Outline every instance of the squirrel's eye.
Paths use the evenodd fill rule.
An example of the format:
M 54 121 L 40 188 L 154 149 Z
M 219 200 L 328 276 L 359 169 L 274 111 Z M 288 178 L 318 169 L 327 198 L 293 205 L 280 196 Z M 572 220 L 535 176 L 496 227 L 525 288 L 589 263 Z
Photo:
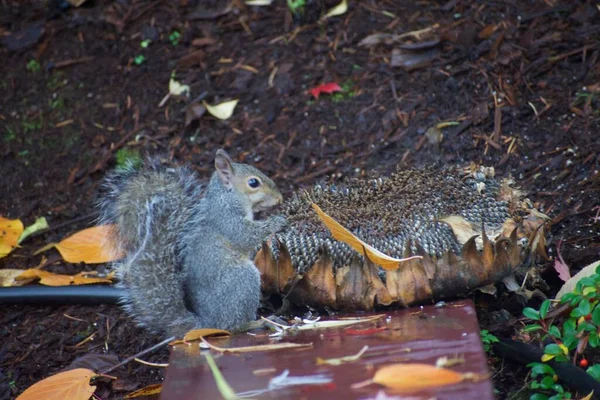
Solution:
M 260 181 L 256 178 L 252 178 L 248 179 L 248 185 L 252 188 L 257 188 L 261 185 Z

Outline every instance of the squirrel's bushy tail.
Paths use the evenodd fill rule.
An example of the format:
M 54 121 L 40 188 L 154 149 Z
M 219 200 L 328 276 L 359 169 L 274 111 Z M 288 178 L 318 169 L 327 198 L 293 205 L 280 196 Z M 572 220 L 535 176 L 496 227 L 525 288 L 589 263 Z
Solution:
M 171 335 L 181 335 L 194 327 L 198 318 L 186 308 L 185 302 L 181 256 L 181 238 L 185 237 L 186 223 L 193 209 L 197 209 L 202 190 L 202 186 L 192 170 L 182 167 L 173 168 L 161 164 L 158 158 L 148 159 L 142 168 L 136 168 L 131 164 L 116 170 L 106 178 L 104 185 L 105 192 L 99 204 L 101 213 L 100 220 L 101 224 L 115 224 L 114 245 L 125 254 L 124 258 L 114 263 L 120 282 L 126 289 L 122 302 L 125 309 L 139 324 L 155 332 Z

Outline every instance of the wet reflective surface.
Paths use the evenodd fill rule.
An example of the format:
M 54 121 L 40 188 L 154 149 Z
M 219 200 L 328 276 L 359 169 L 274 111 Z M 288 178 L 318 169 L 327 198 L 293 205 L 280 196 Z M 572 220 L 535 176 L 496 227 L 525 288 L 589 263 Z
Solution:
M 381 313 L 359 314 L 361 316 L 384 314 L 383 318 L 348 326 L 286 333 L 280 338 L 270 338 L 265 335 L 254 336 L 243 334 L 222 338 L 208 338 L 210 343 L 220 347 L 234 347 L 283 342 L 304 343 L 313 343 L 313 347 L 237 354 L 221 354 L 211 350 L 214 359 L 225 379 L 237 393 L 268 389 L 269 381 L 288 370 L 289 376 L 294 378 L 318 375 L 313 381 L 324 378 L 328 382 L 317 384 L 299 384 L 252 395 L 256 399 L 375 399 L 378 393 L 383 399 L 382 390 L 390 398 L 415 399 L 493 399 L 491 380 L 485 379 L 475 382 L 466 381 L 455 385 L 432 388 L 421 392 L 399 393 L 375 383 L 361 388 L 350 388 L 355 384 L 372 378 L 378 368 L 393 363 L 424 363 L 434 365 L 439 357 L 463 358 L 464 362 L 448 367 L 457 372 L 466 373 L 487 374 L 487 361 L 480 342 L 478 326 L 474 307 L 468 299 L 439 307 L 429 306 Z M 173 347 L 162 396 L 163 399 L 221 399 L 213 376 L 203 355 L 197 343 L 189 345 L 178 345 Z M 366 344 L 367 349 L 359 359 L 339 365 L 317 364 L 317 358 L 330 359 L 356 355 Z M 342 315 L 330 319 L 341 319 Z

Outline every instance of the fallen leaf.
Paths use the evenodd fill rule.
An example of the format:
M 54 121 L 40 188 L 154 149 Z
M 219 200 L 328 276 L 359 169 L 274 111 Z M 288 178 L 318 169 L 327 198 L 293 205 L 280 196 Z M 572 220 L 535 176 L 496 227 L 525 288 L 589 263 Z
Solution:
M 113 261 L 122 257 L 120 253 L 113 250 L 110 245 L 113 232 L 113 227 L 110 225 L 101 225 L 89 228 L 78 232 L 64 239 L 60 242 L 56 244 L 52 243 L 33 253 L 36 254 L 55 246 L 66 262 L 75 263 L 83 262 L 89 264 Z
M 15 283 L 15 279 L 24 272 L 24 270 L 18 269 L 0 269 L 0 287 L 10 287 L 14 285 Z
M 148 386 L 147 386 L 137 390 L 125 396 L 124 395 L 124 399 L 137 398 L 137 397 L 148 396 L 159 394 L 161 393 L 162 389 L 162 384 L 153 384 Z
M 235 392 L 225 379 L 215 362 L 211 354 L 208 352 L 204 354 L 217 386 L 222 398 L 225 400 L 235 400 L 239 399 Z
M 390 388 L 403 391 L 413 391 L 454 384 L 462 382 L 465 378 L 463 374 L 444 368 L 438 368 L 432 365 L 415 363 L 411 364 L 395 364 L 383 367 L 377 370 L 372 381 Z
M 600 260 L 588 265 L 582 269 L 575 275 L 567 281 L 564 284 L 559 291 L 556 296 L 556 300 L 560 300 L 564 294 L 572 292 L 575 288 L 577 284 L 581 279 L 592 275 L 596 273 L 596 268 L 600 267 Z
M 187 85 L 183 85 L 177 81 L 173 78 L 171 78 L 169 84 L 169 93 L 172 95 L 181 95 L 185 94 L 185 95 L 189 96 L 190 92 L 190 87 Z
M 408 72 L 428 66 L 432 63 L 432 61 L 439 57 L 440 53 L 439 46 L 421 51 L 413 51 L 397 48 L 393 49 L 390 64 L 393 67 L 402 67 Z
M 288 342 L 270 344 L 227 348 L 218 347 L 211 344 L 201 337 L 201 341 L 209 347 L 214 350 L 225 353 L 242 353 L 262 351 L 271 351 L 284 349 L 297 348 L 301 348 L 312 347 L 314 343 L 286 343 Z
M 27 237 L 36 232 L 44 229 L 48 229 L 49 227 L 48 223 L 45 217 L 40 217 L 31 225 L 26 228 L 20 236 L 18 240 L 18 244 L 19 244 L 27 238 Z
M 186 333 L 182 340 L 176 340 L 169 343 L 169 345 L 184 344 L 196 340 L 198 340 L 204 337 L 215 336 L 227 336 L 231 335 L 231 332 L 225 330 L 208 328 L 202 329 L 195 329 L 190 331 Z
M 570 269 L 562 257 L 560 249 L 562 242 L 563 241 L 559 241 L 557 247 L 557 258 L 554 263 L 554 268 L 557 272 L 560 279 L 565 282 L 571 278 Z
M 218 119 L 223 120 L 229 119 L 232 115 L 235 108 L 239 100 L 232 100 L 230 101 L 224 102 L 214 106 L 209 105 L 206 101 L 203 101 L 203 104 L 207 111 L 213 116 Z
M 413 259 L 422 259 L 422 256 L 415 256 L 402 259 L 397 259 L 389 256 L 381 252 L 358 238 L 336 221 L 321 210 L 319 206 L 312 202 L 312 207 L 317 213 L 319 217 L 324 223 L 330 231 L 334 239 L 344 242 L 351 246 L 356 251 L 368 257 L 373 263 L 378 265 L 387 270 L 397 270 L 401 262 Z
M 94 371 L 86 369 L 80 368 L 56 374 L 34 384 L 24 391 L 16 400 L 37 400 L 41 399 L 50 400 L 62 400 L 66 399 L 73 400 L 88 400 L 94 393 L 96 387 L 89 384 L 91 378 L 96 375 Z
M 0 216 L 0 258 L 7 256 L 7 255 L 17 247 L 19 237 L 21 236 L 24 230 L 23 223 L 19 219 L 11 220 Z
M 326 19 L 335 16 L 341 15 L 347 12 L 348 7 L 347 2 L 347 0 L 342 0 L 339 4 L 329 10 L 322 18 L 322 19 Z
M 206 112 L 206 107 L 201 104 L 196 102 L 190 104 L 186 107 L 185 118 L 185 126 L 190 125 L 193 121 L 201 118 Z
M 331 83 L 329 83 L 323 84 L 309 90 L 309 91 L 317 100 L 321 93 L 326 93 L 330 94 L 334 92 L 339 92 L 344 90 L 336 83 L 334 82 Z
M 112 367 L 120 362 L 119 357 L 115 354 L 110 354 L 88 353 L 73 360 L 65 370 L 71 370 L 75 369 L 82 368 L 88 369 L 94 371 L 101 371 L 106 370 Z
M 355 361 L 359 359 L 369 347 L 365 345 L 358 353 L 354 355 L 337 358 L 325 359 L 317 357 L 316 362 L 317 365 L 321 365 L 325 364 L 332 365 L 336 366 L 341 364 Z
M 84 272 L 74 275 L 67 275 L 57 274 L 39 269 L 34 268 L 23 271 L 15 280 L 32 279 L 40 278 L 39 283 L 48 286 L 61 286 L 78 285 L 100 283 L 112 283 L 112 280 L 105 278 L 87 277 L 92 273 L 88 272 Z

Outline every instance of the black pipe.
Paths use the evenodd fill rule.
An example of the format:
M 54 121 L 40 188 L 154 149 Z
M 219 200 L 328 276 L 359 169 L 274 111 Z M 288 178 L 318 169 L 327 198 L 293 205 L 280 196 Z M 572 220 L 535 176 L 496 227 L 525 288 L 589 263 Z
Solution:
M 40 285 L 26 285 L 28 286 L 0 288 L 0 304 L 21 304 L 54 305 L 60 304 L 75 305 L 116 304 L 123 295 L 123 290 L 107 285 L 89 285 L 57 286 L 53 287 Z
M 572 388 L 578 391 L 580 395 L 588 395 L 590 392 L 594 391 L 593 399 L 600 399 L 600 383 L 582 369 L 569 362 L 558 362 L 551 360 L 546 363 L 553 368 L 560 381 Z M 541 358 L 544 353 L 541 348 L 525 343 L 516 341 L 511 339 L 499 338 L 501 342 L 493 344 L 494 353 L 498 355 L 525 366 L 532 362 L 541 362 Z

